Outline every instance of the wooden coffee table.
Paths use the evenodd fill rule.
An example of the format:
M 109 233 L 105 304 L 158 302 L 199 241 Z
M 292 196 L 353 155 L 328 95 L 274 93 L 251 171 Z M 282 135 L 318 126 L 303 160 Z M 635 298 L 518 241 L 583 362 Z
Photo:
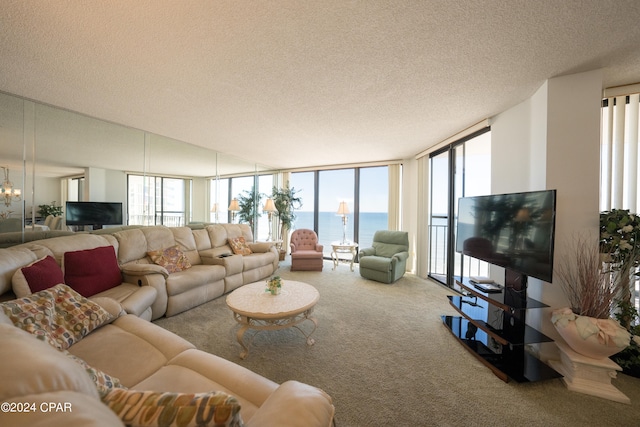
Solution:
M 311 336 L 317 328 L 317 321 L 312 315 L 315 306 L 319 299 L 319 292 L 312 286 L 302 282 L 284 280 L 280 295 L 273 295 L 265 291 L 267 285 L 264 281 L 247 284 L 235 290 L 227 296 L 226 303 L 233 313 L 235 319 L 241 326 L 237 333 L 237 340 L 243 349 L 240 354 L 240 358 L 244 359 L 248 354 L 250 344 L 257 333 L 266 330 L 276 330 L 294 327 L 305 335 L 308 345 L 313 345 L 315 341 Z M 297 326 L 306 320 L 310 320 L 314 324 L 313 330 L 308 334 Z M 249 340 L 248 344 L 244 344 L 244 334 L 249 328 L 257 331 Z

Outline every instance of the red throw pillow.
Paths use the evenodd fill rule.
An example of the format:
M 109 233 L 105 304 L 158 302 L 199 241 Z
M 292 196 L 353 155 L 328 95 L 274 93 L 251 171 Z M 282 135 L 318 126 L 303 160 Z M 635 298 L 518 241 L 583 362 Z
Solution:
M 115 249 L 111 246 L 106 246 L 93 249 L 69 252 L 64 253 L 63 263 L 64 267 L 65 283 L 84 297 L 89 297 L 98 293 L 122 284 L 122 279 L 121 272 L 116 258 Z
M 32 294 L 33 293 L 47 289 L 59 284 L 64 283 L 64 276 L 60 267 L 52 256 L 47 256 L 39 260 L 26 267 L 22 267 L 21 271 Z

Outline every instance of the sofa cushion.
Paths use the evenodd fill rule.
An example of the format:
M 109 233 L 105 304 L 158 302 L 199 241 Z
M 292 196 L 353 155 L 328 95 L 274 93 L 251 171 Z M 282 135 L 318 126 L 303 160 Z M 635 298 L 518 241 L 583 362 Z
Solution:
M 23 297 L 39 291 L 44 290 L 64 282 L 64 276 L 62 270 L 53 257 L 49 255 L 17 270 L 14 275 L 12 281 L 13 290 L 17 297 Z
M 149 307 L 151 307 L 156 299 L 157 295 L 156 289 L 150 286 L 140 286 L 130 283 L 123 283 L 120 285 L 102 292 L 91 297 L 92 300 L 105 297 L 117 301 L 122 308 L 128 313 L 141 317 Z
M 92 331 L 113 319 L 111 315 L 98 304 L 85 298 L 66 285 L 60 284 L 53 287 L 16 300 L 0 303 L 0 307 L 17 327 L 31 333 L 39 339 L 47 342 L 57 349 L 64 350 L 80 340 Z
M 236 398 L 225 393 L 213 391 L 206 393 L 182 393 L 112 389 L 103 399 L 104 403 L 118 415 L 127 426 L 191 426 L 195 427 L 206 426 L 225 426 L 240 427 L 244 425 L 240 416 L 240 406 Z
M 240 255 L 248 255 L 252 253 L 251 249 L 248 245 L 244 237 L 240 236 L 240 237 L 229 238 L 229 244 L 235 254 Z
M 45 343 L 41 342 L 25 332 L 13 326 L 0 324 L 0 334 L 2 338 L 2 344 L 0 348 L 0 376 L 2 380 L 2 387 L 0 387 L 0 401 L 5 401 L 11 398 L 64 390 L 74 390 L 91 396 L 97 400 L 99 396 L 96 388 L 91 379 L 80 365 L 70 359 L 56 349 Z
M 378 256 L 390 258 L 393 257 L 396 253 L 407 251 L 407 246 L 395 244 L 378 242 L 373 242 L 372 245 L 375 249 L 377 257 Z
M 147 254 L 154 263 L 159 265 L 165 267 L 170 274 L 188 269 L 192 266 L 189 260 L 181 249 L 176 245 L 175 245 L 168 248 L 147 252 Z
M 65 283 L 82 295 L 88 297 L 122 284 L 122 278 L 120 269 L 118 265 L 114 248 L 110 246 L 97 247 L 99 248 L 78 251 L 66 252 L 63 257 L 63 262 L 65 279 Z
M 69 358 L 81 366 L 89 376 L 94 383 L 98 391 L 99 396 L 102 398 L 106 396 L 111 389 L 116 388 L 124 388 L 119 379 L 111 376 L 91 366 L 81 358 L 70 353 L 66 349 L 62 352 Z

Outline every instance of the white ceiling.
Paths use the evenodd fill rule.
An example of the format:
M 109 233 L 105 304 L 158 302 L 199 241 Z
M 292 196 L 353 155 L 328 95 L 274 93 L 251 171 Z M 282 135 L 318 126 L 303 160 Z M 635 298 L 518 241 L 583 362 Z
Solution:
M 640 3 L 636 0 L 465 0 L 365 1 L 241 0 L 213 1 L 91 0 L 3 0 L 0 9 L 0 90 L 102 119 L 185 141 L 275 168 L 300 167 L 409 158 L 470 125 L 512 107 L 532 95 L 546 79 L 566 74 L 604 68 L 604 87 L 640 82 Z

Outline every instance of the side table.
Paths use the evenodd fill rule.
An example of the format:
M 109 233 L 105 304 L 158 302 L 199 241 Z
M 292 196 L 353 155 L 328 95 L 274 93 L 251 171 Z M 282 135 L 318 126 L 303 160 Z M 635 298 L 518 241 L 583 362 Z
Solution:
M 345 242 L 335 241 L 331 243 L 332 249 L 331 255 L 333 262 L 333 269 L 334 271 L 340 261 L 339 254 L 350 254 L 350 258 L 344 261 L 350 262 L 350 267 L 351 271 L 354 271 L 354 263 L 357 253 L 358 244 L 354 242 Z

